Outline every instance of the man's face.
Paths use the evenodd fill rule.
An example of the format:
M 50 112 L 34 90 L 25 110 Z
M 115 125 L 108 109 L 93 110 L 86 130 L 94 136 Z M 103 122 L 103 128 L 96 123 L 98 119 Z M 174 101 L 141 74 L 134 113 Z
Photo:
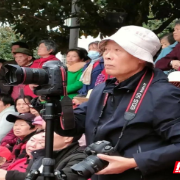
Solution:
M 116 43 L 117 42 L 112 41 L 108 41 L 105 47 L 104 53 L 103 54 L 104 62 L 106 73 L 115 77 L 118 79 L 118 77 L 122 77 L 136 71 L 137 70 L 139 65 L 142 61 L 138 59 L 131 55 Z
M 175 26 L 174 29 L 173 36 L 176 41 L 180 42 L 180 25 L 179 24 Z
M 58 150 L 62 149 L 66 147 L 66 145 L 65 141 L 66 137 L 61 136 L 55 133 L 54 134 L 54 139 L 53 148 L 54 150 Z
M 31 152 L 37 150 L 46 148 L 45 147 L 45 133 L 43 132 L 38 134 L 37 134 L 31 137 L 27 143 L 26 146 L 26 151 L 29 156 L 31 156 Z
M 15 50 L 21 47 L 18 45 L 13 45 L 11 48 L 11 52 L 14 58 L 15 56 L 14 52 L 17 51 Z
M 16 53 L 15 56 L 15 60 L 19 66 L 23 66 L 21 67 L 28 65 L 30 62 L 32 58 L 32 57 L 25 54 L 20 53 Z

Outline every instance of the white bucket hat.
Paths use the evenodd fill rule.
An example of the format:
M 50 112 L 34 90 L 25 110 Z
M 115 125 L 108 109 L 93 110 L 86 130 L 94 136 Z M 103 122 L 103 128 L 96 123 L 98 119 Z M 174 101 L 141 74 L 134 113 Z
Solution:
M 140 59 L 148 62 L 153 63 L 153 57 L 157 52 L 160 49 L 161 45 L 159 38 L 157 37 L 155 33 L 150 30 L 143 27 L 135 26 L 125 26 L 121 28 L 117 31 L 117 32 L 105 40 L 112 40 L 116 42 L 118 44 L 125 50 L 130 54 Z M 101 42 L 100 45 L 101 47 Z

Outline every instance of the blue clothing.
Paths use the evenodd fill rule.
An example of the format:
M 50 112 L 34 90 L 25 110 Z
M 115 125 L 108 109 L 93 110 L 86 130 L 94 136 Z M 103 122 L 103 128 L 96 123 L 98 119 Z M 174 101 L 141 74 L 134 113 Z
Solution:
M 122 138 L 117 149 L 121 157 L 134 158 L 137 164 L 139 170 L 131 169 L 119 174 L 107 175 L 95 175 L 90 179 L 95 180 L 107 180 L 111 179 L 116 180 L 139 180 L 143 179 L 152 180 L 179 180 L 180 176 L 172 173 L 176 161 L 180 161 L 180 89 L 169 83 L 165 74 L 160 69 L 155 69 L 153 80 L 144 97 L 137 113 L 134 119 L 130 121 L 125 130 Z M 61 135 L 66 136 L 73 136 L 85 132 L 87 143 L 87 145 L 100 140 L 106 140 L 111 142 L 114 147 L 118 140 L 120 133 L 125 122 L 124 114 L 134 92 L 146 69 L 136 74 L 128 79 L 117 85 L 117 78 L 110 79 L 94 88 L 88 102 L 83 103 L 74 110 L 76 128 L 64 131 L 60 126 L 60 122 L 58 120 L 54 130 Z M 106 104 L 105 108 L 101 117 L 100 116 L 103 105 L 105 94 L 103 93 L 109 93 L 109 97 Z
M 154 63 L 156 64 L 157 61 L 164 57 L 171 52 L 178 43 L 179 42 L 177 42 L 173 43 L 172 45 L 170 45 L 167 47 L 161 50 L 161 51 Z M 168 71 L 164 71 L 165 74 L 168 74 L 170 72 Z
M 78 92 L 78 93 L 83 95 L 87 95 L 87 94 L 89 90 L 94 88 L 96 80 L 98 76 L 102 71 L 104 68 L 104 61 L 102 57 L 101 60 L 100 60 L 98 65 L 94 68 L 93 69 L 91 75 L 91 81 L 90 85 L 87 85 L 83 84 L 83 86 Z M 87 68 L 90 63 L 90 62 L 88 63 L 84 66 L 83 71 Z

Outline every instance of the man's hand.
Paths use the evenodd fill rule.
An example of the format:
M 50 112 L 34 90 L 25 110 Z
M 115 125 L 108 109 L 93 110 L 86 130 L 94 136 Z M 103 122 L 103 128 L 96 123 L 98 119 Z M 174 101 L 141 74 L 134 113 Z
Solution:
M 171 62 L 172 68 L 178 70 L 180 67 L 180 60 L 172 60 Z
M 30 89 L 33 91 L 35 87 L 38 87 L 40 85 L 33 84 L 29 84 Z
M 132 158 L 126 158 L 118 156 L 111 156 L 100 154 L 96 155 L 101 159 L 109 162 L 109 165 L 104 169 L 98 172 L 97 175 L 104 174 L 118 174 L 123 172 L 129 169 L 137 167 L 137 165 L 134 159 Z
M 6 170 L 0 169 L 0 180 L 5 180 L 5 179 L 7 172 Z

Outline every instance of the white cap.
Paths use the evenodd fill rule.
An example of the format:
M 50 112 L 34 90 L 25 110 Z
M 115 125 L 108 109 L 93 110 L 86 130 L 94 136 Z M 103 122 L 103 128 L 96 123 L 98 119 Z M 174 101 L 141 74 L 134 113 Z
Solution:
M 180 71 L 173 71 L 175 72 L 171 72 L 168 76 L 169 82 L 180 82 Z
M 125 50 L 130 54 L 140 59 L 148 62 L 153 63 L 153 57 L 157 52 L 160 49 L 161 45 L 159 38 L 157 37 L 155 33 L 150 30 L 143 27 L 135 26 L 125 26 L 121 28 L 117 31 L 117 32 L 105 40 L 112 40 L 116 42 L 118 44 Z

